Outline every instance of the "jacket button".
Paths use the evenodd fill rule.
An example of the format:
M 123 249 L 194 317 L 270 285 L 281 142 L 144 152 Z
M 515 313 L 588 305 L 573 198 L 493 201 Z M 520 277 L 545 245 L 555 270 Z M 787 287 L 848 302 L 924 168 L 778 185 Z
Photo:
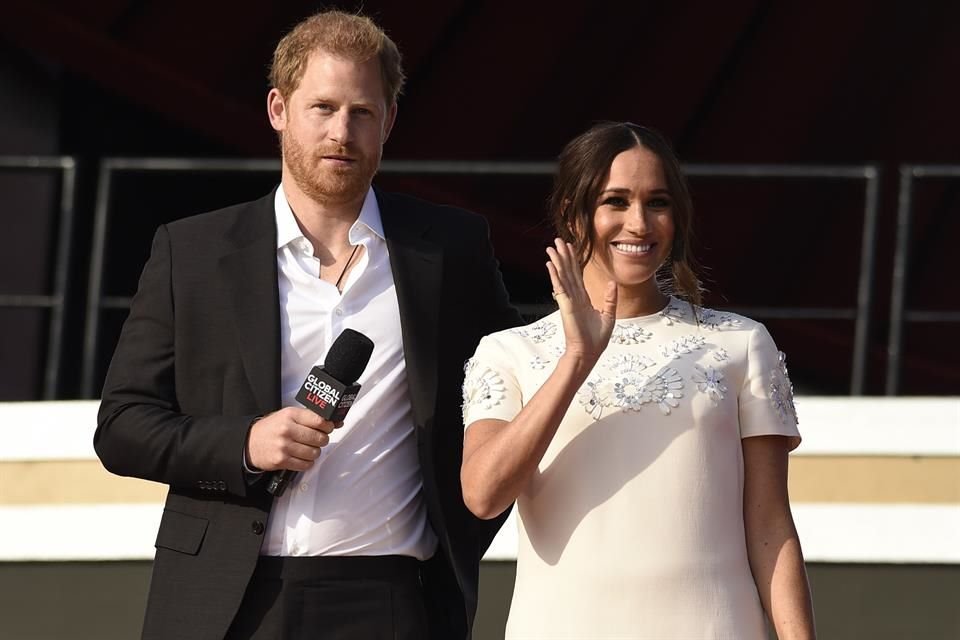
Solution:
M 261 535 L 264 531 L 264 526 L 263 522 L 259 521 L 253 521 L 252 525 L 252 529 L 253 533 L 257 535 Z
M 227 487 L 226 488 L 226 483 L 223 481 L 219 481 L 218 484 L 218 489 L 221 491 L 225 491 Z

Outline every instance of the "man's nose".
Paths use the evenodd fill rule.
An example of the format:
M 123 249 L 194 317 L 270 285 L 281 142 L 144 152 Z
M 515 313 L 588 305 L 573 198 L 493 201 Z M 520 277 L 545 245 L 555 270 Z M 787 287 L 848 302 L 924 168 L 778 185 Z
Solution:
M 351 141 L 352 133 L 352 123 L 350 115 L 347 110 L 340 110 L 335 114 L 330 123 L 329 136 L 331 140 L 345 146 Z

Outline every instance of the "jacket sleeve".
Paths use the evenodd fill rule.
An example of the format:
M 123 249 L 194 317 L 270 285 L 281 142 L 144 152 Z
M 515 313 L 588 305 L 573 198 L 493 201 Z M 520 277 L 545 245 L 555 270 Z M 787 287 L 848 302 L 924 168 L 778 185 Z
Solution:
M 484 218 L 477 216 L 481 227 L 476 236 L 481 241 L 475 253 L 476 257 L 474 262 L 475 272 L 470 281 L 470 286 L 475 288 L 478 295 L 477 299 L 482 301 L 481 308 L 477 311 L 484 311 L 483 334 L 478 337 L 523 324 L 517 309 L 510 303 L 509 296 L 504 284 L 498 261 L 495 257 L 488 224 Z
M 248 429 L 255 416 L 190 415 L 181 411 L 177 396 L 176 363 L 176 317 L 171 242 L 167 227 L 161 226 L 155 235 L 150 256 L 144 269 L 105 380 L 93 446 L 105 468 L 114 473 L 163 483 L 179 488 L 195 488 L 214 494 L 230 493 L 244 496 L 249 489 L 242 470 L 243 455 Z

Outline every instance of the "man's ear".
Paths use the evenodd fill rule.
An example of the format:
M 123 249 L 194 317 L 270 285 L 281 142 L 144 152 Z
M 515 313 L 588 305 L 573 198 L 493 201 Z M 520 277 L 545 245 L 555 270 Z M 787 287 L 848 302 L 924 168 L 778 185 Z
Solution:
M 272 88 L 269 92 L 267 98 L 267 108 L 269 121 L 273 129 L 278 132 L 284 131 L 287 124 L 287 115 L 285 101 L 283 97 L 276 88 Z

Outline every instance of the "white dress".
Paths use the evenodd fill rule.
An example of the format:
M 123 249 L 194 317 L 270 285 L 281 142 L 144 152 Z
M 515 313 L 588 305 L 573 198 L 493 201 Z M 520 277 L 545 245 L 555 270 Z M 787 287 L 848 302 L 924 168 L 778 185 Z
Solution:
M 511 639 L 602 639 L 765 640 L 764 614 L 748 563 L 742 511 L 743 469 L 741 438 L 772 434 L 790 436 L 792 449 L 800 442 L 791 388 L 783 357 L 763 325 L 740 315 L 697 308 L 673 297 L 665 309 L 650 316 L 618 320 L 609 346 L 571 404 L 528 489 L 517 500 L 519 535 L 517 578 L 505 636 Z M 512 420 L 550 374 L 563 350 L 564 336 L 558 311 L 532 324 L 486 336 L 467 365 L 464 389 L 464 424 L 483 419 Z

